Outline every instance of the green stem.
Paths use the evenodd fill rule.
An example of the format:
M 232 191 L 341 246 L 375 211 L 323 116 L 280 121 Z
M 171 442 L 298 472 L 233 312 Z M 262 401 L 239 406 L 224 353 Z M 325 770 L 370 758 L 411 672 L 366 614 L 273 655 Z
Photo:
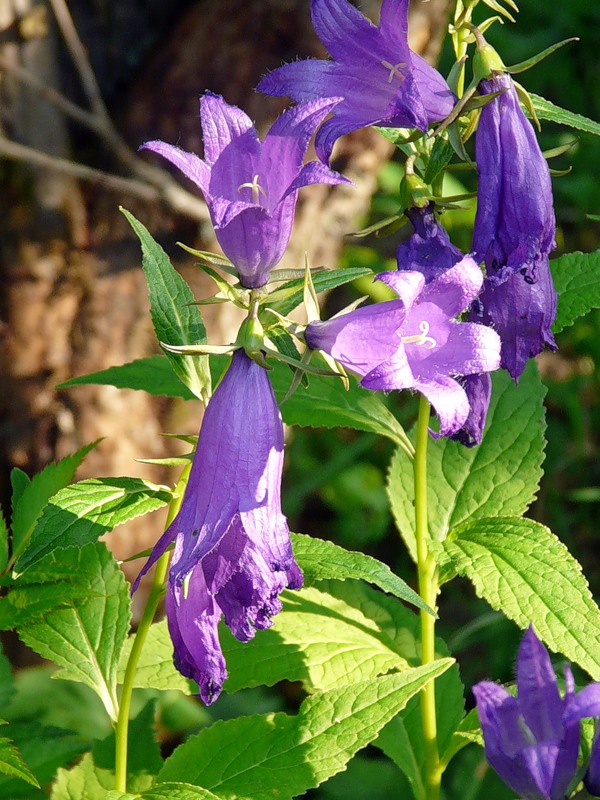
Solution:
M 418 415 L 414 467 L 415 501 L 415 523 L 419 593 L 422 598 L 431 608 L 435 609 L 438 590 L 436 564 L 429 551 L 427 543 L 429 538 L 427 508 L 427 453 L 430 406 L 426 399 L 421 395 Z M 424 774 L 426 800 L 439 800 L 440 794 L 441 772 L 437 739 L 437 725 L 435 701 L 435 683 L 431 680 L 420 693 L 421 717 L 425 751 Z M 435 618 L 425 611 L 420 610 L 422 658 L 421 662 L 424 666 L 435 660 Z
M 164 592 L 170 557 L 170 553 L 166 552 L 157 561 L 151 587 L 126 666 L 119 703 L 119 710 L 115 732 L 116 743 L 115 756 L 115 789 L 123 793 L 127 791 L 128 732 L 130 711 L 136 671 L 141 653 L 159 604 Z M 192 464 L 186 466 L 176 487 L 169 509 L 165 529 L 171 524 L 179 509 Z

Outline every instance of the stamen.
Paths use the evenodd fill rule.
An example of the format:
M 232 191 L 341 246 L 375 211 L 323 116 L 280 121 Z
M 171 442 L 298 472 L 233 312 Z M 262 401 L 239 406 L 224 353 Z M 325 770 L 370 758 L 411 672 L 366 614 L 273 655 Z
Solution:
M 258 174 L 253 176 L 252 182 L 242 183 L 238 188 L 238 192 L 241 192 L 242 189 L 247 188 L 251 189 L 252 193 L 253 201 L 255 204 L 259 204 L 259 192 L 266 198 L 266 193 L 262 186 L 258 183 L 259 177 Z
M 394 65 L 392 65 L 388 60 L 382 60 L 380 64 L 390 71 L 388 79 L 388 83 L 392 83 L 394 77 L 398 77 L 400 84 L 404 82 L 406 78 L 404 74 L 400 71 L 408 66 L 405 62 L 400 62 Z
M 437 345 L 437 341 L 432 337 L 428 335 L 430 327 L 428 321 L 424 320 L 418 325 L 421 333 L 417 335 L 407 336 L 401 337 L 401 342 L 404 344 L 415 344 L 426 347 L 428 349 L 434 349 Z

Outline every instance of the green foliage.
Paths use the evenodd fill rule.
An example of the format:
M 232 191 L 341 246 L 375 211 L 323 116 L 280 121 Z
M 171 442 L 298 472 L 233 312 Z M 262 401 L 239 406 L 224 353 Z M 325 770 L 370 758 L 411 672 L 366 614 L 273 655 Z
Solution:
M 592 309 L 600 307 L 600 249 L 592 253 L 568 253 L 550 262 L 554 284 L 559 296 L 557 314 L 552 330 L 556 333 L 573 324 L 576 319 L 584 315 Z
M 419 596 L 400 578 L 391 571 L 387 565 L 363 553 L 345 550 L 331 542 L 300 534 L 291 534 L 292 543 L 294 554 L 304 574 L 305 586 L 312 586 L 316 581 L 333 579 L 344 580 L 351 578 L 364 580 L 391 594 L 420 608 L 428 608 Z
M 218 797 L 206 789 L 184 783 L 167 782 L 154 787 L 144 792 L 140 795 L 125 794 L 118 792 L 110 792 L 105 796 L 104 800 L 219 800 Z
M 173 346 L 206 343 L 206 332 L 198 306 L 194 305 L 195 299 L 188 285 L 172 266 L 166 253 L 154 240 L 146 228 L 125 209 L 121 209 L 140 240 L 142 248 L 142 264 L 148 285 L 152 319 L 156 335 L 159 341 Z M 187 387 L 198 397 L 205 400 L 210 396 L 211 383 L 207 356 L 183 356 L 168 352 L 167 356 L 176 374 Z
M 268 308 L 272 308 L 284 317 L 302 303 L 304 294 L 304 278 L 288 281 L 270 294 L 265 304 Z M 374 277 L 372 270 L 364 267 L 351 267 L 343 269 L 329 270 L 313 274 L 312 280 L 316 293 L 332 290 L 362 277 Z
M 134 684 L 135 688 L 151 688 L 161 690 L 169 690 L 174 689 L 189 694 L 195 691 L 193 684 L 179 673 L 173 665 L 173 645 L 168 631 L 166 619 L 152 625 L 149 630 L 144 648 L 141 653 L 135 675 Z M 118 672 L 118 683 L 122 682 L 135 634 L 127 639 L 122 651 Z
M 38 781 L 24 762 L 18 749 L 8 737 L 0 737 L 0 773 L 23 780 L 32 785 L 39 786 Z M 0 725 L 6 724 L 4 720 L 0 720 Z
M 592 134 L 600 137 L 600 124 L 582 115 L 566 110 L 535 94 L 530 93 L 534 108 L 539 119 L 552 121 L 562 125 Z
M 444 672 L 452 663 L 450 659 L 444 659 L 424 667 L 382 677 L 311 696 L 303 702 L 297 716 L 288 716 L 283 713 L 246 717 L 216 723 L 182 745 L 166 763 L 158 778 L 159 782 L 178 779 L 208 788 L 223 798 L 251 797 L 255 800 L 271 800 L 275 792 L 280 800 L 292 798 L 319 784 L 342 769 L 355 752 L 373 740 L 383 725 L 405 705 L 407 701 L 429 681 Z
M 600 640 L 589 632 L 600 630 L 600 611 L 593 599 L 579 564 L 560 540 L 545 526 L 527 519 L 499 517 L 475 520 L 453 529 L 441 547 L 455 570 L 470 579 L 478 594 L 524 629 L 532 622 L 538 636 L 551 649 L 562 654 L 583 668 L 596 680 L 600 680 Z
M 129 726 L 127 771 L 128 775 L 127 784 L 130 788 L 135 780 L 138 784 L 145 779 L 148 783 L 148 776 L 156 776 L 164 763 L 160 754 L 160 748 L 154 734 L 154 726 L 156 711 L 156 700 L 152 698 L 130 722 Z M 95 743 L 92 752 L 95 765 L 99 768 L 113 772 L 115 768 L 115 735 L 113 731 L 109 736 L 102 741 Z
M 105 800 L 108 789 L 114 787 L 114 777 L 108 772 L 99 770 L 95 767 L 92 757 L 88 752 L 78 765 L 71 769 L 59 769 L 57 777 L 52 789 L 51 800 Z
M 541 477 L 544 445 L 545 417 L 543 401 L 546 391 L 541 382 L 534 362 L 530 362 L 517 386 L 503 370 L 493 374 L 493 391 L 482 444 L 473 448 L 467 448 L 446 438 L 428 442 L 429 524 L 432 539 L 443 541 L 450 529 L 468 520 L 489 516 L 523 514 L 535 498 Z M 416 561 L 416 547 L 414 529 L 414 494 L 412 465 L 399 450 L 390 464 L 388 489 L 394 518 L 411 555 Z
M 162 507 L 172 499 L 168 489 L 137 478 L 99 478 L 83 480 L 65 488 L 52 497 L 52 501 L 47 505 L 33 532 L 28 547 L 17 561 L 16 571 L 21 573 L 30 568 L 55 550 L 82 546 L 96 541 L 101 536 L 118 525 Z
M 12 541 L 13 553 L 20 553 L 27 544 L 34 531 L 38 518 L 52 496 L 65 487 L 72 481 L 76 470 L 86 456 L 100 441 L 96 441 L 82 448 L 74 454 L 65 458 L 58 462 L 49 464 L 30 480 L 24 481 L 21 474 L 15 473 L 14 490 L 12 504 Z
M 56 677 L 83 682 L 96 691 L 112 719 L 116 719 L 116 677 L 121 648 L 127 635 L 130 617 L 129 591 L 123 574 L 104 544 L 96 543 L 78 549 L 72 548 L 61 553 L 61 565 L 67 573 L 79 572 L 88 589 L 87 596 L 74 600 L 68 607 L 55 609 L 18 629 L 19 637 L 37 653 L 63 667 Z M 56 560 L 53 554 L 48 561 Z
M 111 367 L 107 369 L 74 378 L 60 384 L 55 388 L 62 389 L 83 385 L 110 385 L 120 388 L 141 390 L 155 396 L 174 397 L 180 397 L 187 400 L 196 398 L 194 394 L 179 380 L 166 356 L 154 355 L 118 366 Z

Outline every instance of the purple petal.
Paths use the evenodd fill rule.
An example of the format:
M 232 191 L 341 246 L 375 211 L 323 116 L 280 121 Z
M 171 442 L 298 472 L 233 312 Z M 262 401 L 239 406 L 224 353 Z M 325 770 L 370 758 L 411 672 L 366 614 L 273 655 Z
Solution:
M 405 241 L 398 246 L 396 254 L 399 270 L 416 270 L 423 274 L 427 283 L 434 279 L 438 274 L 452 267 L 465 256 L 451 243 L 447 233 L 435 216 L 433 203 L 421 208 L 415 207 L 408 209 L 406 213 L 414 228 L 414 233 Z
M 323 99 L 301 104 L 284 112 L 273 124 L 263 143 L 258 173 L 262 176 L 267 195 L 271 200 L 284 196 L 291 191 L 291 187 L 298 175 L 311 138 L 317 127 L 337 104 L 338 100 Z M 329 169 L 320 173 L 327 183 L 342 182 L 346 180 Z M 305 184 L 300 182 L 295 188 Z M 338 177 L 337 182 L 331 179 Z M 314 180 L 314 183 L 322 181 Z
M 592 683 L 585 687 L 579 692 L 573 698 L 569 700 L 564 717 L 565 725 L 575 720 L 579 720 L 590 717 L 600 717 L 600 683 Z
M 422 363 L 423 371 L 418 373 L 425 375 L 431 372 L 466 376 L 484 372 L 492 372 L 500 367 L 500 353 L 501 341 L 497 333 L 489 327 L 472 323 L 452 323 L 444 345 L 438 349 L 433 350 L 430 356 Z M 430 332 L 435 336 L 435 329 L 430 327 Z
M 554 670 L 547 650 L 530 626 L 524 635 L 519 650 L 516 675 L 519 701 L 525 721 L 537 740 L 542 741 L 561 740 L 563 733 L 563 702 L 560 695 Z
M 596 732 L 592 747 L 587 771 L 584 777 L 584 783 L 586 788 L 590 794 L 596 797 L 600 797 L 600 733 Z
M 336 72 L 336 64 L 331 61 L 308 59 L 283 65 L 264 76 L 257 86 L 257 90 L 266 94 L 274 96 L 288 96 L 298 102 L 315 101 L 325 98 L 338 97 L 333 89 L 333 79 Z
M 465 310 L 472 301 L 479 293 L 483 284 L 483 275 L 480 268 L 470 256 L 465 256 L 462 260 L 449 269 L 438 274 L 425 288 L 421 296 L 421 302 L 429 302 L 434 303 L 444 310 L 449 317 L 453 317 Z
M 417 54 L 411 52 L 410 56 L 414 80 L 420 94 L 420 103 L 424 110 L 428 126 L 445 118 L 451 113 L 456 100 L 445 80 L 438 71 Z
M 559 744 L 555 742 L 542 742 L 523 748 L 520 755 L 525 769 L 535 784 L 536 792 L 529 797 L 547 800 L 564 800 L 564 793 L 556 798 L 552 796 L 552 787 L 559 748 Z
M 253 129 L 242 134 L 225 147 L 212 167 L 210 178 L 210 193 L 211 197 L 206 200 L 210 203 L 212 198 L 221 197 L 225 198 L 232 202 L 242 201 L 256 205 L 262 205 L 270 209 L 276 204 L 278 197 L 272 198 L 265 191 L 266 177 L 260 168 L 261 144 Z M 251 187 L 256 175 L 258 177 L 259 193 L 256 199 Z
M 284 196 L 305 186 L 315 184 L 326 184 L 333 185 L 346 184 L 353 185 L 352 181 L 344 176 L 332 170 L 323 163 L 313 161 L 303 166 L 295 179 L 288 188 Z
M 372 62 L 374 53 L 381 49 L 382 42 L 379 29 L 356 9 L 348 0 L 311 0 L 311 12 L 313 25 L 318 36 L 333 58 L 341 62 Z
M 159 140 L 154 140 L 143 144 L 139 149 L 146 149 L 159 154 L 181 170 L 183 174 L 196 184 L 204 194 L 208 194 L 210 178 L 210 169 L 206 163 L 195 154 L 189 153 L 176 147 L 163 142 Z
M 401 42 L 407 41 L 408 29 L 408 8 L 409 4 L 408 0 L 383 0 L 380 12 L 380 29 L 383 36 L 388 40 L 391 45 Z
M 252 121 L 242 110 L 225 102 L 221 96 L 207 91 L 200 100 L 200 113 L 203 136 L 205 161 L 210 165 L 214 164 L 227 146 L 237 138 L 245 134 L 251 134 L 258 142 L 258 137 L 253 127 Z
M 455 379 L 446 375 L 437 375 L 428 379 L 421 377 L 415 379 L 414 388 L 421 392 L 432 405 L 439 419 L 440 425 L 439 436 L 449 436 L 457 432 L 466 422 L 469 412 L 469 405 L 467 396 L 465 391 Z
M 490 403 L 492 387 L 491 378 L 488 373 L 476 375 L 470 375 L 458 378 L 459 382 L 465 390 L 469 404 L 469 414 L 462 428 L 450 437 L 467 447 L 471 447 L 481 443 L 485 426 L 488 408 Z
M 314 322 L 308 325 L 305 334 L 306 343 L 313 349 L 320 349 L 328 353 L 349 369 L 361 375 L 369 373 L 387 359 L 393 356 L 400 344 L 397 332 L 405 318 L 405 309 L 400 301 L 388 301 L 363 308 L 359 308 L 352 312 L 334 318 L 326 322 Z
M 377 275 L 376 279 L 381 281 L 390 286 L 402 301 L 408 313 L 415 302 L 423 290 L 425 283 L 425 279 L 421 274 L 414 272 L 399 272 L 388 272 Z

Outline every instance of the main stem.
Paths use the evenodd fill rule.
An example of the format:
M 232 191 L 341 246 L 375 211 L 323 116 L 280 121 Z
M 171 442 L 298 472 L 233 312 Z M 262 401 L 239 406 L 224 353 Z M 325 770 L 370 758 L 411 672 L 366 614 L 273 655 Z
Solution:
M 436 565 L 428 550 L 427 481 L 427 453 L 430 406 L 426 399 L 422 395 L 419 407 L 414 464 L 415 506 L 415 522 L 419 594 L 428 606 L 435 610 L 438 590 Z M 424 775 L 426 800 L 439 800 L 440 794 L 441 772 L 437 739 L 437 726 L 435 700 L 435 682 L 431 681 L 421 690 L 420 697 L 421 718 L 425 750 Z M 435 617 L 421 609 L 420 613 L 421 631 L 422 664 L 426 665 L 435 660 Z
M 135 676 L 140 656 L 163 593 L 171 554 L 167 551 L 157 560 L 150 590 L 126 666 L 119 703 L 119 710 L 115 732 L 116 741 L 115 758 L 115 790 L 125 793 L 127 788 L 128 734 L 131 703 Z M 169 509 L 166 524 L 166 528 L 171 524 L 179 509 L 191 465 L 184 470 L 175 490 Z

